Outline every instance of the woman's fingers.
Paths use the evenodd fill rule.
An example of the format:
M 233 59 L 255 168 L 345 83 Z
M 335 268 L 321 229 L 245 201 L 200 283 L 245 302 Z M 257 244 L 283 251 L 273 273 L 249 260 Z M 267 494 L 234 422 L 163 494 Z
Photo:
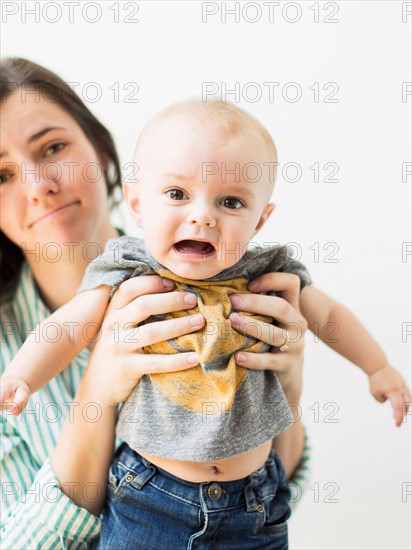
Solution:
M 120 331 L 119 336 L 125 345 L 125 350 L 131 352 L 152 344 L 168 340 L 179 336 L 197 331 L 205 325 L 205 319 L 201 314 L 197 314 L 145 324 L 140 326 L 131 328 L 128 330 Z
M 286 344 L 290 345 L 294 345 L 298 344 L 303 346 L 303 341 L 305 326 L 301 327 L 300 323 L 287 323 L 283 328 L 236 313 L 232 313 L 229 317 L 233 328 L 237 331 L 262 341 L 274 347 L 278 348 Z
M 268 273 L 261 276 L 253 281 L 249 284 L 249 289 L 251 292 L 258 293 L 273 291 L 280 292 L 283 298 L 299 311 L 300 279 L 298 275 L 290 273 L 280 272 Z
M 292 347 L 293 351 L 276 353 L 272 352 L 261 353 L 239 352 L 235 354 L 235 360 L 237 365 L 246 368 L 258 370 L 270 370 L 275 372 L 289 401 L 299 401 L 302 389 L 302 375 L 303 357 L 300 351 L 294 353 L 296 350 Z
M 242 352 L 235 353 L 235 360 L 237 365 L 247 368 L 258 370 L 272 370 L 278 373 L 286 372 L 289 369 L 291 360 L 287 353 L 276 353 L 270 352 L 262 353 Z
M 193 351 L 187 353 L 163 355 L 144 353 L 143 347 L 199 330 L 206 322 L 202 315 L 196 314 L 147 324 L 137 327 L 134 322 L 130 328 L 119 329 L 124 324 L 116 322 L 112 323 L 107 322 L 103 329 L 104 337 L 100 338 L 92 354 L 86 374 L 86 386 L 93 395 L 98 395 L 101 402 L 113 405 L 126 400 L 142 376 L 154 372 L 162 372 L 175 371 L 193 367 L 198 364 L 198 358 Z
M 171 372 L 175 372 L 192 368 L 200 363 L 199 362 L 197 354 L 193 352 L 188 352 L 186 353 L 170 354 L 166 355 L 158 354 L 144 354 L 140 353 L 131 355 L 127 365 L 128 376 L 138 379 L 144 374 L 150 374 Z
M 307 328 L 307 320 L 301 315 L 299 306 L 300 290 L 300 279 L 296 274 L 279 273 L 268 273 L 256 279 L 249 284 L 249 289 L 252 294 L 237 294 L 231 296 L 232 305 L 235 310 L 266 315 L 275 319 L 283 328 L 236 313 L 232 313 L 229 317 L 235 330 L 248 335 L 253 336 L 269 344 L 274 349 L 270 352 L 264 353 L 238 352 L 235 356 L 236 363 L 242 367 L 261 370 L 272 370 L 276 373 L 284 390 L 292 400 L 299 401 L 302 387 L 302 371 L 303 361 L 304 335 Z M 281 295 L 276 297 L 252 293 L 264 293 L 269 291 L 276 291 Z M 279 348 L 287 343 L 287 348 L 281 352 Z
M 116 320 L 122 328 L 130 327 L 131 324 L 137 325 L 152 315 L 162 314 L 189 309 L 195 307 L 197 303 L 197 299 L 194 293 L 174 292 L 169 291 L 175 286 L 173 282 L 158 276 L 144 276 L 130 279 L 121 284 L 113 296 L 106 315 L 106 323 L 112 324 Z
M 157 293 L 168 292 L 174 288 L 174 283 L 168 279 L 163 278 L 157 275 L 147 275 L 149 276 L 134 277 L 123 282 L 116 291 L 110 303 L 110 309 L 121 309 L 140 296 Z
M 245 316 L 233 312 L 229 317 L 233 328 L 237 331 L 262 341 L 275 347 L 279 347 L 286 343 L 287 337 L 285 329 Z
M 237 310 L 252 312 L 273 317 L 278 322 L 286 326 L 286 325 L 294 323 L 302 323 L 302 329 L 306 331 L 306 322 L 302 315 L 285 299 L 278 297 L 254 294 L 234 294 L 230 297 L 233 307 Z
M 124 307 L 121 313 L 122 319 L 130 319 L 130 322 L 134 322 L 138 324 L 152 315 L 162 314 L 179 311 L 195 307 L 197 303 L 197 298 L 195 294 L 182 292 L 168 292 L 164 294 L 147 294 L 137 298 Z

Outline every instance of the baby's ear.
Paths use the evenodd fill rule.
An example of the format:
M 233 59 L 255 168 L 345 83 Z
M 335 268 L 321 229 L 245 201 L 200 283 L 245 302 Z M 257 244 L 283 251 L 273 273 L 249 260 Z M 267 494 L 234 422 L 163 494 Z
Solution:
M 268 219 L 274 210 L 275 210 L 276 206 L 274 203 L 268 203 L 263 211 L 258 223 L 253 234 L 253 236 L 261 229 Z
M 140 202 L 136 188 L 136 184 L 128 182 L 124 182 L 122 188 L 123 186 L 123 192 L 125 201 L 132 216 L 134 220 L 139 227 L 141 226 Z

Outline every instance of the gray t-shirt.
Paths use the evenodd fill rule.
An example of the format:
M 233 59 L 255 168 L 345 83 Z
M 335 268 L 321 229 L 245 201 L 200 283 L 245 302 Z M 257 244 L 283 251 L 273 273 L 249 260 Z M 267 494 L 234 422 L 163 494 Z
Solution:
M 239 262 L 212 278 L 199 281 L 184 279 L 170 272 L 148 254 L 143 240 L 131 236 L 109 240 L 103 254 L 88 267 L 79 291 L 89 290 L 103 284 L 111 286 L 113 290 L 128 278 L 156 273 L 171 279 L 176 283 L 176 290 L 194 292 L 199 300 L 196 308 L 170 314 L 151 316 L 146 323 L 200 312 L 206 317 L 206 327 L 195 333 L 143 348 L 147 353 L 174 353 L 196 349 L 200 359 L 200 366 L 176 373 L 144 375 L 121 409 L 117 425 L 117 434 L 134 450 L 172 459 L 204 462 L 220 460 L 252 449 L 274 437 L 290 425 L 292 418 L 282 389 L 274 372 L 244 369 L 235 365 L 233 354 L 240 349 L 257 352 L 267 351 L 269 346 L 254 338 L 242 335 L 233 329 L 228 318 L 231 311 L 230 294 L 235 292 L 246 293 L 248 281 L 268 272 L 290 272 L 300 276 L 301 288 L 311 283 L 310 275 L 301 263 L 288 257 L 288 248 L 283 246 L 250 247 Z M 272 322 L 271 318 L 251 315 L 251 322 L 256 319 Z

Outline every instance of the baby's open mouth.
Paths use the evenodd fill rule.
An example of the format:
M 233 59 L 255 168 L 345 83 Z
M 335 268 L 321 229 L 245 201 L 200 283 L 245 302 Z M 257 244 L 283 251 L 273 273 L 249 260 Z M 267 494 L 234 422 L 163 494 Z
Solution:
M 192 254 L 207 255 L 215 253 L 215 247 L 211 243 L 203 241 L 189 240 L 182 240 L 175 244 L 174 247 L 179 253 L 185 254 Z

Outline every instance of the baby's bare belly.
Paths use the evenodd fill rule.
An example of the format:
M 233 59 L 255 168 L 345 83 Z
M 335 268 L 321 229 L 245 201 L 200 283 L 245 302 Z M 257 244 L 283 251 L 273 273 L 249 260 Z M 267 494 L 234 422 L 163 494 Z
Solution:
M 224 481 L 231 481 L 240 479 L 245 477 L 263 466 L 270 452 L 272 445 L 272 440 L 269 440 L 258 447 L 246 452 L 221 460 L 210 462 L 179 461 L 156 456 L 139 451 L 139 454 L 155 465 L 182 479 L 193 482 Z

